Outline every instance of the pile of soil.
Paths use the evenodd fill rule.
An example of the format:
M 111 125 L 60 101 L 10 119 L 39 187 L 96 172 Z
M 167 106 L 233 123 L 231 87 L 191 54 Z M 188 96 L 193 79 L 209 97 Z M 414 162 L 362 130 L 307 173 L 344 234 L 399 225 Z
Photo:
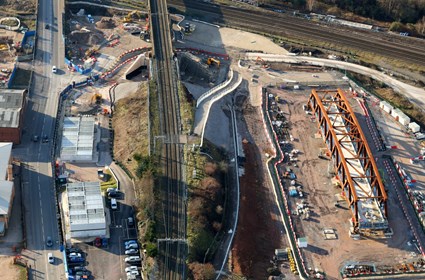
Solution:
M 88 32 L 76 30 L 70 33 L 69 38 L 72 42 L 76 42 L 77 44 L 86 45 L 90 46 L 100 44 L 104 39 L 103 35 L 101 33 L 89 32 Z
M 96 27 L 102 29 L 110 29 L 115 28 L 116 25 L 114 20 L 111 18 L 102 17 L 100 21 L 96 22 Z
M 9 10 L 14 10 L 14 11 L 26 13 L 31 14 L 35 13 L 36 1 L 34 0 L 2 0 L 1 2 L 0 0 L 0 5 L 4 11 Z

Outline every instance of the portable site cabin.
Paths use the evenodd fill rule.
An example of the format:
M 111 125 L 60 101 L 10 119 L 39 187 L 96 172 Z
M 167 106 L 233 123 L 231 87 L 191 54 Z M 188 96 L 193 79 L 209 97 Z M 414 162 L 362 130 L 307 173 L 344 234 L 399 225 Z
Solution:
M 400 109 L 396 108 L 394 108 L 391 112 L 391 116 L 394 117 L 398 122 L 399 116 L 399 114 L 402 113 Z
M 410 121 L 410 117 L 409 117 L 402 112 L 400 111 L 398 120 L 401 124 L 405 126 L 409 125 Z
M 389 114 L 391 114 L 391 113 L 393 109 L 393 108 L 388 102 L 384 101 L 380 101 L 380 108 L 384 111 Z
M 409 129 L 414 133 L 418 132 L 420 131 L 420 127 L 416 122 L 412 122 L 408 124 Z

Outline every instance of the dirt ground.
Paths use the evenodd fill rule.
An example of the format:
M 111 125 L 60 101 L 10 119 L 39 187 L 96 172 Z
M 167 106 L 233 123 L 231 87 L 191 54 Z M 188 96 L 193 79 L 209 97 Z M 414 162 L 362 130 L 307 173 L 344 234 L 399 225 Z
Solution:
M 4 280 L 13 280 L 24 279 L 26 278 L 22 278 L 22 273 L 26 272 L 25 271 L 24 268 L 16 265 L 13 265 L 13 257 L 0 257 L 0 271 L 1 279 Z
M 148 140 L 147 135 L 149 134 L 148 113 L 148 101 L 146 83 L 139 90 L 133 93 L 117 102 L 113 118 L 114 140 L 114 156 L 123 163 L 134 173 L 138 163 L 132 157 L 135 153 L 139 153 L 145 157 L 148 153 Z
M 311 210 L 310 218 L 304 219 L 293 215 L 298 236 L 307 236 L 309 246 L 302 250 L 308 266 L 325 271 L 328 279 L 339 279 L 339 270 L 343 264 L 352 261 L 372 262 L 376 263 L 395 264 L 412 259 L 416 256 L 413 247 L 406 244 L 412 238 L 408 224 L 396 202 L 389 204 L 389 223 L 394 232 L 394 236 L 390 239 L 381 239 L 363 238 L 357 242 L 348 236 L 350 211 L 345 203 L 342 208 L 335 208 L 335 194 L 340 193 L 340 189 L 331 185 L 331 177 L 328 173 L 329 161 L 317 158 L 319 148 L 325 147 L 323 140 L 314 138 L 314 133 L 318 131 L 316 122 L 307 117 L 301 106 L 307 102 L 308 92 L 281 91 L 273 90 L 273 94 L 277 94 L 285 100 L 285 104 L 279 107 L 291 124 L 290 134 L 294 137 L 293 148 L 301 151 L 298 157 L 298 167 L 283 163 L 282 168 L 289 166 L 295 173 L 297 177 L 297 184 L 301 184 L 304 194 L 304 198 L 290 198 L 292 213 L 295 212 L 296 204 L 302 201 L 308 204 Z M 324 228 L 332 228 L 336 230 L 337 240 L 325 240 L 322 232 Z M 284 182 L 287 187 L 289 182 Z
M 287 241 L 275 201 L 269 178 L 264 176 L 267 172 L 264 168 L 265 158 L 264 154 L 269 151 L 270 147 L 265 136 L 258 109 L 248 105 L 244 110 L 242 119 L 238 125 L 242 138 L 248 140 L 243 144 L 243 148 L 245 155 L 244 174 L 240 179 L 240 204 L 238 226 L 231 253 L 231 265 L 235 274 L 243 275 L 249 279 L 266 279 L 268 275 L 266 270 L 272 266 L 271 261 L 273 257 L 275 249 L 287 247 Z M 293 275 L 287 274 L 286 279 L 295 279 Z M 246 121 L 246 127 L 241 123 Z

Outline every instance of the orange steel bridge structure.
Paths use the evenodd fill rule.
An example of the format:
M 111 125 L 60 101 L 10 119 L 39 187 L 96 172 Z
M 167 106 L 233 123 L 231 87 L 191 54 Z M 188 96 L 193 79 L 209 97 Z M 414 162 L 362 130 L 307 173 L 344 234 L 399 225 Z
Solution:
M 313 89 L 308 101 L 307 105 L 317 120 L 321 134 L 325 141 L 330 152 L 336 173 L 336 177 L 339 182 L 352 213 L 351 223 L 352 225 L 352 233 L 358 234 L 364 231 L 384 230 L 388 230 L 387 209 L 387 195 L 379 173 L 377 166 L 367 142 L 356 117 L 349 103 L 341 89 L 317 91 Z

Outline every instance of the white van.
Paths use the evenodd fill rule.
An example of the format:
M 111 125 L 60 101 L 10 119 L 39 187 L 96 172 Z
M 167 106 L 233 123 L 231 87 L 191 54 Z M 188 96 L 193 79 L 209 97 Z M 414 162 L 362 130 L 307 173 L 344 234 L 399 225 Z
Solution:
M 112 210 L 116 210 L 117 208 L 117 200 L 115 198 L 111 198 L 111 208 Z

